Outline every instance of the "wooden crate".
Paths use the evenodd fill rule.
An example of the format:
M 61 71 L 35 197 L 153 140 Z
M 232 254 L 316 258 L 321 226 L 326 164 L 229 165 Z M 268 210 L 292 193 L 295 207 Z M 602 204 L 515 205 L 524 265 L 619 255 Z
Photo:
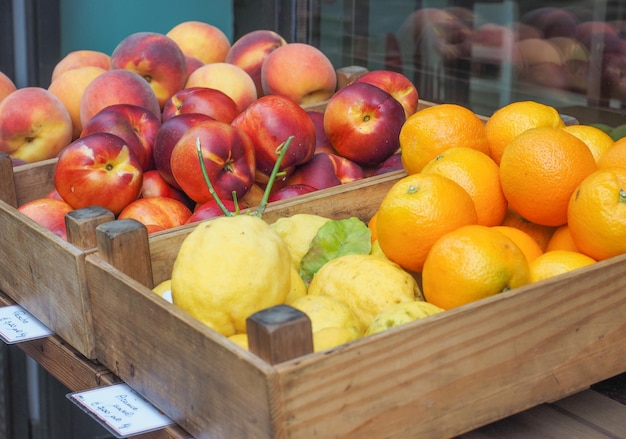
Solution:
M 109 223 L 98 228 L 99 251 L 85 257 L 96 338 L 97 359 L 196 438 L 213 438 L 412 437 L 443 438 L 455 436 L 539 404 L 566 396 L 625 370 L 626 340 L 626 256 L 617 257 L 570 273 L 508 292 L 331 349 L 272 364 L 232 343 L 155 294 L 147 287 L 168 278 L 177 250 L 190 228 L 148 238 L 142 228 L 126 231 L 122 224 Z M 372 216 L 387 190 L 403 174 L 398 172 L 332 190 L 330 196 L 305 195 L 302 200 L 276 203 L 264 217 L 269 221 L 299 212 L 310 212 L 337 218 L 356 216 L 365 220 Z
M 72 213 L 68 219 L 71 224 L 67 242 L 19 212 L 16 207 L 35 199 L 43 197 L 54 188 L 53 178 L 56 159 L 19 166 L 13 170 L 10 158 L 2 153 L 0 157 L 0 228 L 4 244 L 0 248 L 0 289 L 85 356 L 92 359 L 96 356 L 91 315 L 84 268 L 84 256 L 95 248 L 95 235 L 93 231 L 98 223 L 114 220 L 112 213 L 99 209 L 81 209 Z
M 0 224 L 5 244 L 0 249 L 0 289 L 89 359 L 95 359 L 94 335 L 84 270 L 84 259 L 86 254 L 95 250 L 95 226 L 105 221 L 112 221 L 114 217 L 111 212 L 104 212 L 99 209 L 80 209 L 69 216 L 70 226 L 72 231 L 67 242 L 17 211 L 16 207 L 32 200 L 46 196 L 54 187 L 53 178 L 57 159 L 52 159 L 13 168 L 9 156 L 0 152 Z M 346 81 L 363 73 L 362 69 L 338 71 L 338 76 Z M 327 102 L 305 107 L 311 110 L 323 111 Z M 180 231 L 170 229 L 167 233 L 184 233 L 188 228 L 182 227 Z M 425 101 L 420 103 L 420 109 L 434 104 Z M 325 190 L 315 196 L 325 196 Z
M 95 359 L 95 345 L 89 298 L 84 271 L 85 255 L 95 250 L 95 227 L 105 221 L 111 221 L 115 218 L 111 212 L 96 208 L 77 209 L 68 216 L 69 226 L 67 242 L 19 212 L 16 208 L 29 201 L 46 196 L 54 187 L 53 180 L 56 158 L 13 168 L 9 156 L 0 153 L 0 226 L 5 244 L 0 247 L 0 289 L 60 336 L 74 348 L 89 359 Z M 174 236 L 180 236 L 190 229 L 187 225 L 166 231 Z M 315 193 L 314 197 L 325 197 L 327 192 L 323 190 Z

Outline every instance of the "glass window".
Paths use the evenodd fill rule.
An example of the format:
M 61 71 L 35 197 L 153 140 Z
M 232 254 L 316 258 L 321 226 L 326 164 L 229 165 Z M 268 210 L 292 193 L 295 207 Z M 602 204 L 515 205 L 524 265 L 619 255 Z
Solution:
M 422 99 L 441 103 L 448 102 L 463 104 L 482 114 L 489 115 L 498 107 L 512 101 L 532 99 L 562 108 L 585 106 L 621 110 L 626 99 L 626 3 L 619 1 L 574 0 L 570 1 L 457 1 L 429 0 L 420 1 L 398 0 L 323 0 L 309 3 L 309 39 L 329 55 L 336 66 L 355 64 L 374 69 L 385 68 L 400 71 L 414 80 Z

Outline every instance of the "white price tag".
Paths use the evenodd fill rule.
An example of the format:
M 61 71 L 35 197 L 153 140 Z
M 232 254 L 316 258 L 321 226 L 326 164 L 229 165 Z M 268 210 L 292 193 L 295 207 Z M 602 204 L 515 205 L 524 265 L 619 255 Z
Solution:
M 124 438 L 164 428 L 174 424 L 172 420 L 163 414 L 132 389 L 125 382 L 109 386 L 67 394 L 68 398 L 92 417 L 100 422 L 102 426 L 118 438 Z
M 0 308 L 0 337 L 5 343 L 10 344 L 46 337 L 55 334 L 53 332 L 19 305 L 9 305 Z

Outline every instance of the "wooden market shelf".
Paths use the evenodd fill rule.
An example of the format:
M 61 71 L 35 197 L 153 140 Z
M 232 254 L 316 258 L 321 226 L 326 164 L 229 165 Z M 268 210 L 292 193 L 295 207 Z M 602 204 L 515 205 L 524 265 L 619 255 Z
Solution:
M 59 336 L 54 336 L 33 340 L 16 344 L 20 349 L 34 360 L 44 369 L 72 392 L 86 390 L 121 382 L 119 378 L 102 365 L 88 359 L 69 345 Z M 137 439 L 187 439 L 192 437 L 179 426 L 174 426 L 168 428 L 136 436 Z M 15 304 L 6 294 L 0 291 L 0 306 L 5 306 Z
M 457 439 L 504 439 L 508 438 L 525 439 L 534 439 L 538 437 L 576 437 L 618 439 L 626 436 L 626 406 L 593 390 L 585 390 L 552 403 L 545 403 L 459 436 Z M 71 391 L 79 391 L 120 382 L 122 381 L 104 366 L 88 359 L 68 345 L 62 338 L 55 336 L 21 343 L 17 345 L 22 350 Z M 178 425 L 164 429 L 136 436 L 137 439 L 186 439 L 192 437 Z M 7 296 L 0 291 L 0 307 L 15 303 Z

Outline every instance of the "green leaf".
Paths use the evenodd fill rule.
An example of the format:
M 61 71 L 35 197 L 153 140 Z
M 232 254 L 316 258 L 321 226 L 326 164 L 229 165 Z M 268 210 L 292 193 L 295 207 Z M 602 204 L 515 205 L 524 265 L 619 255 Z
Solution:
M 305 283 L 308 285 L 317 271 L 327 262 L 338 257 L 349 254 L 369 254 L 371 250 L 371 232 L 366 224 L 356 217 L 339 220 L 331 220 L 327 222 L 320 228 L 312 241 L 308 251 L 301 261 L 300 274 Z

